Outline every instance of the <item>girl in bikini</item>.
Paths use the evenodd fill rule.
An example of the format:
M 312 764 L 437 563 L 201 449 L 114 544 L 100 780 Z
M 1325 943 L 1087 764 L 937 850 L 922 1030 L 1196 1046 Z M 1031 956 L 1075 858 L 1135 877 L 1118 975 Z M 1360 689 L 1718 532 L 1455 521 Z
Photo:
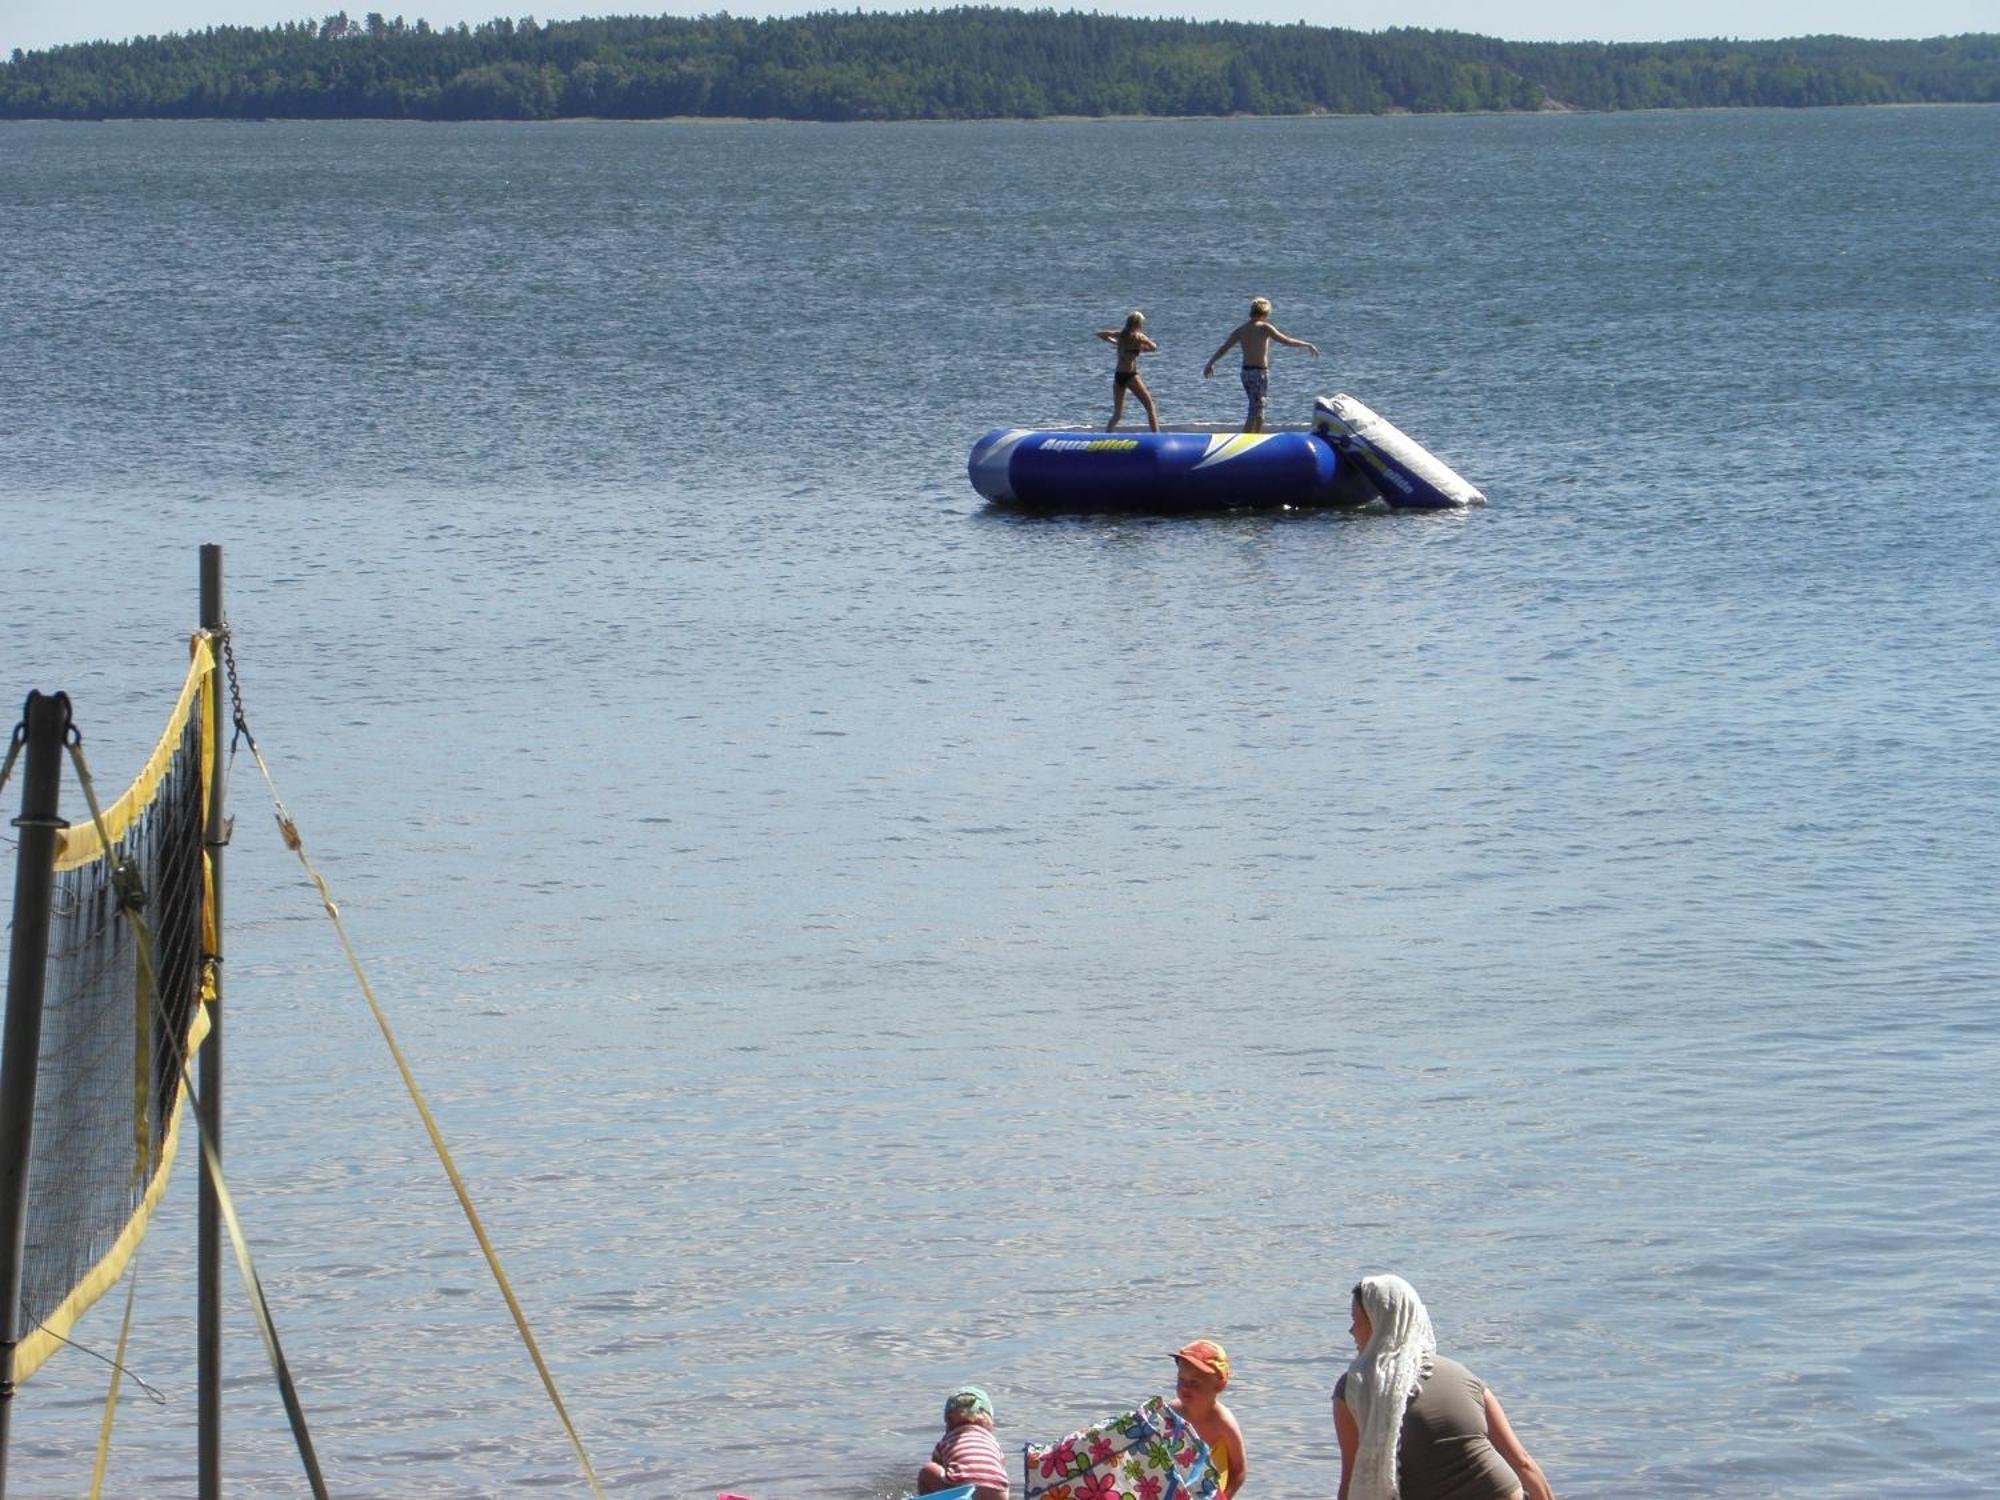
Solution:
M 1157 352 L 1159 347 L 1144 331 L 1144 314 L 1136 310 L 1128 314 L 1122 330 L 1098 330 L 1095 336 L 1114 345 L 1117 351 L 1117 363 L 1114 375 L 1114 409 L 1105 431 L 1115 430 L 1121 420 L 1128 388 L 1135 394 L 1147 413 L 1150 430 L 1160 431 L 1156 405 L 1137 368 L 1137 361 L 1142 354 Z

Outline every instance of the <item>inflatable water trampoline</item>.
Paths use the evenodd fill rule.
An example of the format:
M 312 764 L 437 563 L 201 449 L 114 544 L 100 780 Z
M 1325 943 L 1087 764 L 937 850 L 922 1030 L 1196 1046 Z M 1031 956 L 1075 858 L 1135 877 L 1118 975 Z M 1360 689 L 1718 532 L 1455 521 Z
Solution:
M 975 443 L 967 465 L 971 484 L 988 501 L 1042 511 L 1182 513 L 1248 508 L 1357 506 L 1398 510 L 1438 510 L 1485 504 L 1484 494 L 1352 395 L 1317 398 L 1311 427 L 1282 427 L 1255 434 L 1217 427 L 1175 426 L 1158 432 L 1012 428 L 992 431 Z

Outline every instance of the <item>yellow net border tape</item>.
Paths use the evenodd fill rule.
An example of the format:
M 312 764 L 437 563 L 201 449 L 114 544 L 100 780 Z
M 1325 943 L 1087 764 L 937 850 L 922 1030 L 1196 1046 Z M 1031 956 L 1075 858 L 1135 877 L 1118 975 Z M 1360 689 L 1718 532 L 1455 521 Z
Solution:
M 20 1341 L 15 1358 L 15 1377 L 18 1383 L 30 1377 L 64 1341 L 84 1312 L 117 1283 L 133 1256 L 166 1189 L 178 1146 L 184 1089 L 177 1084 L 172 1115 L 162 1146 L 160 1160 L 139 1203 L 117 1239 L 96 1264 L 78 1281 L 64 1301 Z M 206 1007 L 196 1009 L 186 1048 L 191 1053 L 198 1049 L 210 1026 Z
M 149 760 L 122 795 L 105 812 L 106 833 L 115 842 L 153 798 L 178 749 L 188 716 L 215 670 L 214 651 L 207 636 L 198 634 L 192 639 L 190 667 L 174 709 Z M 59 832 L 54 868 L 59 872 L 80 868 L 104 856 L 96 827 L 87 819 Z

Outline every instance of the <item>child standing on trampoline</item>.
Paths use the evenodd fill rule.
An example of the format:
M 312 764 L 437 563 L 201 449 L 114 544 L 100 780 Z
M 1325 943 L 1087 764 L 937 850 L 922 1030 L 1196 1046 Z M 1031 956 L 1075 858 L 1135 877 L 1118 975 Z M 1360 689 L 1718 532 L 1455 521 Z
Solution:
M 1150 431 L 1160 431 L 1156 405 L 1137 368 L 1137 361 L 1141 355 L 1158 351 L 1159 346 L 1143 331 L 1145 320 L 1143 312 L 1135 310 L 1127 315 L 1122 330 L 1099 329 L 1095 336 L 1114 345 L 1117 351 L 1117 362 L 1114 374 L 1114 409 L 1105 431 L 1115 430 L 1121 420 L 1128 388 L 1134 393 L 1147 413 Z
M 1205 365 L 1203 379 L 1212 378 L 1217 363 L 1232 346 L 1240 346 L 1242 357 L 1241 379 L 1248 405 L 1244 432 L 1254 433 L 1262 432 L 1268 391 L 1270 348 L 1273 342 L 1292 348 L 1306 349 L 1316 359 L 1320 352 L 1316 344 L 1287 335 L 1270 322 L 1272 305 L 1269 299 L 1259 296 L 1251 301 L 1248 320 L 1234 330 Z

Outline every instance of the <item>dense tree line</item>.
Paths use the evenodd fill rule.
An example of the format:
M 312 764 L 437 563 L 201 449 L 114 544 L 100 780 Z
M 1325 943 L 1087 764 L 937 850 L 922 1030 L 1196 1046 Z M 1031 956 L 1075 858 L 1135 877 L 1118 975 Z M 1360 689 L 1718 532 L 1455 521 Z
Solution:
M 531 18 L 438 29 L 375 13 L 267 28 L 217 27 L 200 32 L 15 53 L 0 66 L 0 117 L 86 119 L 113 117 L 534 119 L 561 117 L 743 116 L 822 120 L 1083 116 L 1426 112 L 2000 101 L 2000 34 L 1885 42 L 1823 36 L 1768 42 L 1691 41 L 1653 44 L 1515 43 L 1452 32 L 1400 28 L 1378 33 L 1316 27 L 1133 19 L 1073 12 L 970 8 L 906 14 L 825 13 L 790 19 L 631 17 L 539 24 Z

